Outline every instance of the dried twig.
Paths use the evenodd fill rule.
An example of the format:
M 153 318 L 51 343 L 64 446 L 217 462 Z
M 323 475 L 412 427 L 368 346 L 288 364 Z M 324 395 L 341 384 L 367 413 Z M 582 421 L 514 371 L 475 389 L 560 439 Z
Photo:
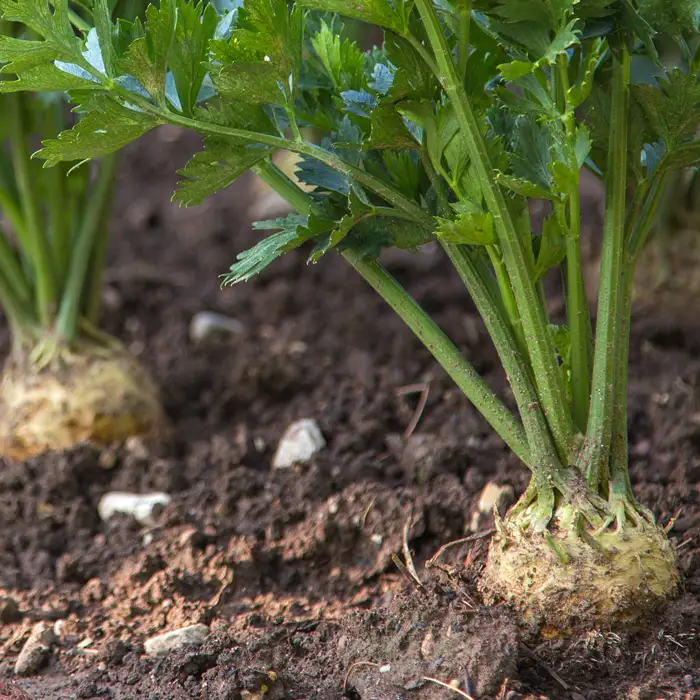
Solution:
M 415 568 L 412 555 L 408 543 L 408 539 L 411 527 L 413 523 L 413 505 L 410 506 L 409 516 L 404 524 L 403 531 L 402 544 L 405 562 L 406 567 L 411 576 L 421 588 L 423 585 Z
M 475 700 L 474 697 L 468 694 L 464 691 L 449 684 L 434 678 L 430 677 L 423 677 L 423 680 L 431 682 L 448 689 L 468 700 Z
M 346 693 L 347 689 L 347 684 L 351 673 L 356 667 L 365 665 L 368 666 L 379 667 L 378 663 L 367 661 L 357 661 L 352 664 L 349 668 L 344 679 L 343 686 L 343 692 Z
M 458 545 L 482 539 L 489 537 L 495 533 L 496 529 L 491 529 L 470 536 L 449 542 L 441 546 L 433 556 L 426 562 L 425 566 L 426 570 L 432 568 L 436 562 L 448 548 Z
M 397 388 L 394 392 L 399 396 L 403 396 L 415 393 L 420 393 L 420 397 L 412 418 L 404 433 L 404 439 L 408 439 L 414 432 L 422 416 L 424 410 L 426 406 L 429 392 L 429 384 L 423 383 L 421 384 L 415 384 Z
M 521 650 L 531 659 L 537 663 L 565 690 L 569 691 L 569 686 L 553 669 L 540 659 L 535 653 L 524 644 L 520 643 Z

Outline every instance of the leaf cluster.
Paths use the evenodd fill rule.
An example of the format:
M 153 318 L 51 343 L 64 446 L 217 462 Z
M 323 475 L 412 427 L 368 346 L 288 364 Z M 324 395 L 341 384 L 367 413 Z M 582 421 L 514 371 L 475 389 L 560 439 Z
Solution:
M 278 230 L 234 264 L 228 281 L 242 281 L 290 249 L 309 243 L 313 261 L 335 248 L 374 257 L 387 245 L 413 249 L 435 239 L 498 253 L 493 219 L 483 200 L 484 178 L 472 160 L 456 109 L 443 87 L 413 0 L 162 0 L 146 10 L 144 19 L 113 19 L 109 0 L 91 0 L 89 31 L 73 26 L 68 0 L 0 0 L 0 18 L 21 30 L 0 36 L 0 64 L 11 79 L 0 81 L 0 92 L 67 90 L 82 118 L 73 129 L 45 142 L 37 155 L 48 163 L 96 158 L 115 151 L 161 124 L 175 124 L 202 133 L 205 147 L 183 167 L 176 201 L 196 206 L 283 147 L 301 154 L 297 177 L 312 188 L 313 212 L 259 225 L 261 231 Z M 623 46 L 632 52 L 635 69 L 628 117 L 630 197 L 668 169 L 695 166 L 700 160 L 696 131 L 700 118 L 698 0 L 442 0 L 437 4 L 447 47 L 454 57 L 486 145 L 491 174 L 517 220 L 535 280 L 562 261 L 566 238 L 576 231 L 569 209 L 584 167 L 603 177 L 607 169 L 611 59 Z M 348 34 L 349 19 L 382 29 L 381 47 L 361 48 Z M 550 213 L 540 231 L 531 231 L 526 207 L 530 199 L 547 200 Z M 657 48 L 665 40 L 674 42 L 684 60 L 669 71 L 662 65 Z

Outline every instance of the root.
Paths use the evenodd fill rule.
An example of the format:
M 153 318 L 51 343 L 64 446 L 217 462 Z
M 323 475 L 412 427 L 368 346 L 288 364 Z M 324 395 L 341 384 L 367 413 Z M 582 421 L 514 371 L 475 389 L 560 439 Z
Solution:
M 82 442 L 105 444 L 122 442 L 130 436 L 139 436 L 150 442 L 162 442 L 168 435 L 167 423 L 155 384 L 138 362 L 114 340 L 105 344 L 86 339 L 71 348 L 62 347 L 51 339 L 45 339 L 36 345 L 29 355 L 15 356 L 6 363 L 0 384 L 0 456 L 22 460 L 50 450 L 64 450 Z
M 488 561 L 479 587 L 490 602 L 505 600 L 513 606 L 525 624 L 538 629 L 544 624 L 555 631 L 565 632 L 584 623 L 607 624 L 635 622 L 644 618 L 669 599 L 677 591 L 679 580 L 675 553 L 663 530 L 656 525 L 650 512 L 625 498 L 615 498 L 609 503 L 596 495 L 580 480 L 578 470 L 567 470 L 570 474 L 558 474 L 554 480 L 557 486 L 559 505 L 552 506 L 552 487 L 541 489 L 535 497 L 526 492 L 523 503 L 511 510 L 504 520 L 496 519 L 497 533 L 491 544 Z M 550 518 L 542 525 L 549 512 Z

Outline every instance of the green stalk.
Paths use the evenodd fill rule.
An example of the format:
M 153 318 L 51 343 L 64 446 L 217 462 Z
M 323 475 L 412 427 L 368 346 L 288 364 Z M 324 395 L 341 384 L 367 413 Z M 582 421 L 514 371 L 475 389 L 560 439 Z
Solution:
M 565 295 L 571 342 L 571 375 L 573 419 L 579 431 L 585 432 L 587 424 L 590 399 L 591 373 L 593 342 L 592 326 L 584 279 L 580 245 L 581 219 L 579 180 L 577 173 L 576 182 L 567 193 L 568 216 L 565 216 L 567 233 L 566 238 Z M 568 57 L 561 54 L 557 59 L 557 71 L 552 73 L 556 78 L 555 82 L 557 104 L 562 116 L 564 127 L 570 140 L 575 139 L 575 126 L 573 110 L 568 107 L 567 96 L 569 90 Z M 577 158 L 570 147 L 569 157 L 573 164 Z
M 509 321 L 515 335 L 516 340 L 521 351 L 527 354 L 527 347 L 520 317 L 510 279 L 504 265 L 502 257 L 497 246 L 485 246 L 495 273 L 503 304 L 507 312 Z
M 557 452 L 528 368 L 511 328 L 499 311 L 498 305 L 483 280 L 468 250 L 464 246 L 442 243 L 443 247 L 464 283 L 476 305 L 500 358 L 513 392 L 520 413 L 533 461 L 531 467 L 534 472 L 550 473 L 561 467 Z
M 605 215 L 597 321 L 591 399 L 585 446 L 580 465 L 585 471 L 590 486 L 596 491 L 605 483 L 611 446 L 615 387 L 620 378 L 615 376 L 616 345 L 620 319 L 620 295 L 625 232 L 627 169 L 627 145 L 630 60 L 627 50 L 622 46 L 619 57 L 613 55 L 612 98 L 606 185 Z
M 17 93 L 8 95 L 8 118 L 13 161 L 26 229 L 27 255 L 30 259 L 35 276 L 37 312 L 42 326 L 48 327 L 55 310 L 57 298 L 55 279 L 51 263 L 50 247 L 45 233 L 42 229 L 40 215 L 32 178 L 28 139 L 24 127 L 26 116 L 23 109 L 23 96 Z
M 15 251 L 10 244 L 4 232 L 0 231 L 0 273 L 4 278 L 6 283 L 21 302 L 31 308 L 32 298 L 32 291 L 22 270 Z
M 529 273 L 523 246 L 500 188 L 493 180 L 494 171 L 476 119 L 460 79 L 431 0 L 415 0 L 439 67 L 437 76 L 454 107 L 461 131 L 461 135 L 467 145 L 487 206 L 493 217 L 504 261 L 513 286 L 539 395 L 561 458 L 568 463 L 573 454 L 576 432 L 566 401 L 562 378 L 556 359 L 547 325 L 546 313 L 540 302 L 540 297 L 533 279 Z
M 98 322 L 102 295 L 103 273 L 107 254 L 109 238 L 109 226 L 118 158 L 117 154 L 111 154 L 102 159 L 100 168 L 108 167 L 111 171 L 111 180 L 108 186 L 108 193 L 102 204 L 102 208 L 98 216 L 97 232 L 89 265 L 88 279 L 86 287 L 84 303 L 84 312 L 87 320 L 94 324 Z
M 475 407 L 486 419 L 511 449 L 529 466 L 533 466 L 530 451 L 523 427 L 498 398 L 444 333 L 385 269 L 376 261 L 356 260 L 351 250 L 342 252 L 345 258 L 397 313 L 426 347 Z M 303 214 L 311 213 L 313 203 L 310 197 L 268 160 L 254 167 L 255 172 L 293 207 Z
M 78 323 L 90 259 L 95 243 L 103 210 L 111 192 L 116 162 L 116 157 L 104 159 L 88 202 L 73 249 L 67 283 L 62 297 L 56 325 L 57 336 L 63 341 L 72 342 L 77 337 Z
M 625 254 L 621 283 L 619 332 L 615 373 L 616 382 L 613 415 L 613 427 L 610 462 L 610 501 L 635 501 L 629 479 L 628 464 L 628 383 L 630 332 L 635 269 L 638 257 L 646 239 L 654 224 L 659 205 L 664 197 L 668 175 L 655 181 L 644 200 L 644 205 L 638 219 L 630 221 L 632 232 L 627 238 L 630 243 Z
M 15 291 L 5 275 L 4 270 L 0 270 L 0 304 L 11 326 L 13 338 L 13 342 L 18 339 L 14 336 L 19 336 L 29 328 L 33 326 L 33 318 L 32 307 L 21 299 Z
M 468 58 L 469 58 L 471 18 L 472 4 L 471 0 L 459 5 L 458 11 L 459 15 L 458 40 L 458 69 L 463 85 L 466 78 Z
M 70 207 L 65 185 L 66 177 L 66 165 L 62 163 L 43 171 L 47 182 L 47 220 L 49 236 L 52 248 L 58 288 L 63 289 L 66 282 L 70 260 L 71 234 L 71 222 L 68 214 Z M 44 126 L 46 133 L 59 134 L 65 129 L 61 102 L 56 102 L 48 107 L 44 115 Z

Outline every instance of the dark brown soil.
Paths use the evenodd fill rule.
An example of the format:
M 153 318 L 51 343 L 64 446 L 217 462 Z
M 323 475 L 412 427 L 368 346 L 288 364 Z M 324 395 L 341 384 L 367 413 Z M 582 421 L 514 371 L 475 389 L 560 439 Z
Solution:
M 129 150 L 122 172 L 105 296 L 104 328 L 125 341 L 160 381 L 177 438 L 172 452 L 156 456 L 137 443 L 103 452 L 87 447 L 18 464 L 5 463 L 0 471 L 0 597 L 0 643 L 0 700 L 13 697 L 60 698 L 255 700 L 307 699 L 416 700 L 464 697 L 439 684 L 457 680 L 473 697 L 506 699 L 601 700 L 700 698 L 700 525 L 698 505 L 700 478 L 700 334 L 684 323 L 676 329 L 661 309 L 657 326 L 648 312 L 635 333 L 632 351 L 630 429 L 633 484 L 639 496 L 671 530 L 685 575 L 683 594 L 647 629 L 623 632 L 597 628 L 574 638 L 543 641 L 522 637 L 505 609 L 482 607 L 474 584 L 488 544 L 486 537 L 448 551 L 443 558 L 452 573 L 427 574 L 423 565 L 441 544 L 465 536 L 483 486 L 491 481 L 522 491 L 528 476 L 406 329 L 339 258 L 308 267 L 302 253 L 281 260 L 255 282 L 221 291 L 217 277 L 253 238 L 245 219 L 252 181 L 246 180 L 199 209 L 181 210 L 169 203 L 174 169 L 196 143 L 165 128 Z M 493 353 L 461 285 L 438 255 L 389 255 L 386 262 L 498 390 L 507 391 Z M 329 444 L 309 464 L 287 470 L 271 470 L 272 454 L 285 427 L 299 418 L 316 418 Z M 101 495 L 112 490 L 169 492 L 173 499 L 148 529 L 123 516 L 103 524 L 96 510 Z M 19 651 L 38 620 L 54 625 L 59 637 L 38 675 L 16 679 L 12 671 Z M 210 628 L 205 644 L 159 658 L 146 656 L 143 644 L 148 637 L 199 622 Z M 242 321 L 244 332 L 193 343 L 188 334 L 190 319 L 199 310 L 215 310 Z M 394 562 L 401 552 L 405 528 L 422 585 Z M 406 438 L 423 387 L 429 387 L 427 403 L 413 434 Z M 590 199 L 589 231 L 597 225 L 595 198 Z M 8 349 L 7 332 L 1 331 L 0 354 Z M 482 516 L 477 528 L 488 531 L 490 516 Z

